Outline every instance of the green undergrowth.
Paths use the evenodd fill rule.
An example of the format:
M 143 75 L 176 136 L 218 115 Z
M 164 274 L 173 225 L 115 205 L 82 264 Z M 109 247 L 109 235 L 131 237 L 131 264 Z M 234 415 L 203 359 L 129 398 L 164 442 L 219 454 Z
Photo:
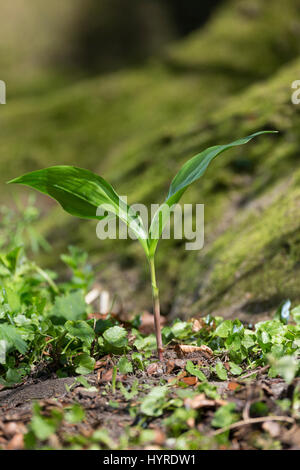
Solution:
M 107 398 L 109 409 L 115 413 L 125 403 L 127 412 L 136 425 L 125 426 L 121 436 L 117 437 L 100 427 L 87 435 L 78 428 L 76 433 L 65 428 L 85 422 L 86 408 L 76 401 L 62 406 L 59 401 L 49 409 L 42 403 L 33 405 L 33 414 L 24 437 L 24 448 L 114 449 L 140 448 L 158 439 L 156 430 L 148 426 L 152 421 L 158 419 L 165 436 L 160 448 L 181 449 L 218 448 L 231 445 L 228 426 L 242 419 L 234 401 L 223 401 L 217 385 L 223 383 L 246 384 L 255 378 L 260 368 L 265 368 L 270 379 L 280 377 L 290 385 L 299 374 L 300 328 L 300 306 L 292 306 L 290 300 L 282 301 L 273 318 L 253 325 L 210 315 L 183 321 L 178 318 L 161 330 L 166 355 L 182 345 L 200 347 L 209 355 L 209 360 L 199 361 L 191 356 L 170 379 L 163 372 L 152 386 L 143 379 L 150 370 L 162 367 L 157 363 L 155 334 L 141 334 L 141 315 L 136 315 L 126 324 L 108 312 L 105 318 L 97 319 L 91 306 L 86 305 L 85 296 L 93 286 L 94 276 L 86 253 L 72 246 L 61 258 L 61 263 L 67 264 L 69 277 L 62 281 L 54 271 L 45 270 L 27 256 L 25 248 L 29 243 L 35 250 L 51 248 L 32 231 L 32 222 L 39 216 L 33 205 L 29 206 L 21 219 L 7 209 L 1 209 L 5 215 L 0 228 L 1 242 L 0 267 L 0 384 L 7 389 L 40 377 L 74 377 L 74 386 L 79 384 L 90 392 Z M 100 360 L 109 357 L 112 374 L 109 382 L 97 388 L 90 386 L 87 378 L 93 374 Z M 215 408 L 213 413 L 203 415 L 203 419 L 210 430 L 209 435 L 192 423 L 202 423 L 202 411 L 188 404 L 200 396 Z M 299 397 L 296 387 L 292 399 L 279 400 L 277 404 L 297 418 Z M 269 415 L 264 402 L 258 401 L 254 414 L 259 416 L 262 408 L 264 417 Z M 273 441 L 262 445 L 269 448 L 280 448 L 280 444 Z M 129 377 L 130 382 L 123 382 L 122 377 Z M 15 236 L 10 236 L 13 225 Z M 55 442 L 53 435 L 60 436 Z M 188 385 L 191 378 L 193 386 Z

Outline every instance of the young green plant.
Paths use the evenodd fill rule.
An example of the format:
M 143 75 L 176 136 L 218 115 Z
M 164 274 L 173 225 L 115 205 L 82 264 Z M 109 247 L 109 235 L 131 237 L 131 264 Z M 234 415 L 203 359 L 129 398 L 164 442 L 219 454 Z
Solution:
M 36 189 L 58 201 L 65 211 L 74 216 L 82 218 L 102 220 L 112 215 L 117 216 L 133 231 L 143 248 L 149 264 L 151 278 L 153 299 L 153 308 L 157 348 L 159 360 L 163 359 L 163 347 L 160 324 L 160 311 L 159 292 L 156 279 L 155 266 L 155 255 L 158 242 L 162 234 L 170 212 L 173 206 L 178 203 L 188 187 L 202 176 L 213 159 L 226 150 L 247 143 L 256 136 L 267 133 L 273 133 L 277 131 L 261 131 L 226 145 L 219 145 L 208 148 L 187 161 L 176 175 L 171 183 L 168 194 L 164 202 L 155 213 L 148 232 L 146 229 L 140 216 L 129 207 L 125 201 L 121 199 L 110 184 L 104 179 L 88 170 L 71 166 L 55 166 L 28 173 L 9 182 L 26 185 Z M 104 210 L 103 215 L 98 215 L 99 206 Z

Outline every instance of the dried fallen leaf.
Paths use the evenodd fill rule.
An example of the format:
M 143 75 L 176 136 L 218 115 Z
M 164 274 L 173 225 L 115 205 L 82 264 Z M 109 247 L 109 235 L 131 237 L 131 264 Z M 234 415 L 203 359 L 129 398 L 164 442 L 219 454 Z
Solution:
M 163 374 L 163 370 L 161 364 L 157 363 L 153 363 L 149 365 L 146 370 L 147 374 L 151 376 L 152 375 L 161 375 Z
M 186 377 L 182 378 L 182 381 L 186 384 L 192 386 L 196 385 L 198 381 L 197 377 Z
M 178 368 L 183 368 L 181 369 L 185 368 L 186 362 L 185 360 L 181 359 L 175 359 L 174 361 L 174 365 Z
M 180 355 L 184 355 L 191 354 L 196 352 L 202 353 L 208 357 L 213 356 L 213 351 L 208 346 L 204 345 L 198 346 L 180 345 L 179 344 L 177 348 L 175 348 L 177 353 L 178 352 L 182 354 Z
M 175 366 L 175 361 L 171 360 L 168 360 L 167 364 L 166 365 L 166 373 L 168 374 L 172 372 Z
M 106 381 L 110 381 L 112 380 L 113 370 L 112 368 L 106 371 L 107 372 L 102 373 L 101 378 L 100 380 L 104 382 Z
M 5 435 L 9 436 L 9 437 L 13 436 L 19 431 L 18 426 L 19 425 L 15 422 L 10 422 L 4 425 L 4 431 Z
M 191 320 L 193 321 L 192 330 L 194 332 L 199 332 L 203 327 L 203 321 L 197 319 L 193 319 L 195 320 Z
M 228 389 L 232 391 L 234 391 L 241 386 L 236 382 L 229 382 L 228 385 Z
M 24 448 L 24 444 L 23 435 L 22 433 L 17 433 L 19 434 L 15 434 L 13 438 L 11 439 L 7 445 L 7 450 L 20 450 Z

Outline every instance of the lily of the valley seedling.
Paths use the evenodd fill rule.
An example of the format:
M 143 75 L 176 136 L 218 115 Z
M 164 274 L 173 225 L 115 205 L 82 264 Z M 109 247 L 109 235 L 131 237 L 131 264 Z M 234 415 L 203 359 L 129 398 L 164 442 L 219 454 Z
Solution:
M 193 157 L 184 164 L 171 183 L 166 199 L 153 216 L 149 230 L 147 231 L 140 216 L 133 212 L 129 206 L 120 197 L 106 180 L 90 171 L 72 166 L 55 166 L 26 174 L 9 182 L 30 186 L 54 198 L 71 215 L 83 218 L 102 220 L 112 214 L 118 216 L 135 234 L 143 248 L 149 263 L 152 286 L 154 319 L 158 356 L 161 361 L 163 357 L 163 348 L 160 323 L 160 312 L 159 291 L 157 286 L 155 268 L 155 255 L 158 244 L 168 217 L 165 210 L 166 206 L 171 211 L 172 207 L 177 204 L 188 187 L 203 175 L 212 160 L 226 150 L 247 143 L 253 138 L 259 135 L 277 131 L 261 131 L 226 145 L 221 145 L 210 147 Z M 100 206 L 107 212 L 103 215 L 97 215 L 97 210 Z

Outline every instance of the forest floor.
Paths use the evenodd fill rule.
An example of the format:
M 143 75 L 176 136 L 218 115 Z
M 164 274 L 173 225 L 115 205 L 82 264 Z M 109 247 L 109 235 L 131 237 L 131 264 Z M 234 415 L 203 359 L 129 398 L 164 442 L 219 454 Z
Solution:
M 164 362 L 158 363 L 153 356 L 147 370 L 139 370 L 134 373 L 114 375 L 115 356 L 108 354 L 96 363 L 94 373 L 86 375 L 83 384 L 76 377 L 58 378 L 55 374 L 40 370 L 37 378 L 36 373 L 21 385 L 0 391 L 0 444 L 3 449 L 44 448 L 48 449 L 71 448 L 90 449 L 97 445 L 105 449 L 231 449 L 235 450 L 256 449 L 300 449 L 300 429 L 296 423 L 296 419 L 288 405 L 295 401 L 295 393 L 299 388 L 299 378 L 288 385 L 282 378 L 271 378 L 267 375 L 269 366 L 261 367 L 244 374 L 243 378 L 232 378 L 221 381 L 208 374 L 206 383 L 193 376 L 188 376 L 186 369 L 187 362 L 191 361 L 194 366 L 211 367 L 214 359 L 206 348 L 182 352 L 180 347 L 169 347 L 165 352 Z M 129 354 L 126 359 L 132 361 Z

